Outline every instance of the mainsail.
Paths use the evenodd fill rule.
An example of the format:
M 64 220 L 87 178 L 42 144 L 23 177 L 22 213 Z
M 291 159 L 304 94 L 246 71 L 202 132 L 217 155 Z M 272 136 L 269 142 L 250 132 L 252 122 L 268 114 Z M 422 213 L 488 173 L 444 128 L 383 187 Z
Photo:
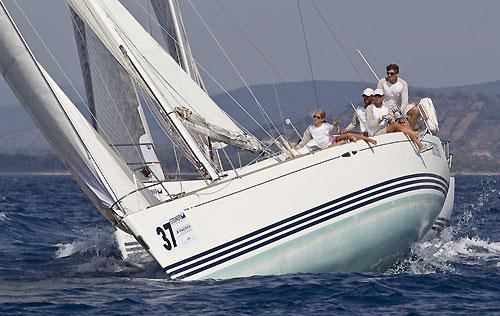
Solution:
M 7 11 L 1 2 L 0 24 L 0 71 L 20 102 L 34 121 L 60 158 L 96 206 L 110 221 L 117 223 L 120 216 L 139 211 L 158 201 L 148 190 L 137 190 L 144 187 L 135 180 L 133 173 L 99 135 L 78 110 L 75 106 L 35 59 Z
M 244 133 L 225 112 L 216 105 L 210 98 L 170 56 L 140 25 L 118 1 L 84 0 L 84 1 L 66 0 L 69 4 L 93 31 L 116 59 L 144 90 L 149 92 L 163 109 L 165 115 L 172 123 L 212 179 L 219 178 L 217 169 L 202 150 L 201 146 L 191 134 L 193 130 L 189 131 L 183 123 L 186 118 L 179 117 L 176 113 L 180 108 L 184 112 L 189 111 L 205 120 L 208 128 L 215 126 L 230 132 L 231 136 L 240 141 L 255 144 L 252 151 L 259 151 L 258 142 L 253 140 L 251 136 Z

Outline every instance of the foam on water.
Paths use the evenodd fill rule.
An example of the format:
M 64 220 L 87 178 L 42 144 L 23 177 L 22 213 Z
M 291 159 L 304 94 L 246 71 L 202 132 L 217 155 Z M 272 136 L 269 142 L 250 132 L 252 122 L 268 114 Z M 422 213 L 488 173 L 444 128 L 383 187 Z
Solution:
M 59 243 L 55 245 L 57 248 L 55 255 L 56 260 L 62 260 L 64 266 L 76 275 L 120 275 L 131 276 L 143 273 L 147 275 L 152 273 L 155 274 L 159 271 L 161 272 L 160 277 L 167 277 L 155 262 L 131 262 L 122 260 L 115 237 L 111 228 L 96 227 L 90 229 L 73 231 L 72 241 L 68 243 Z
M 411 247 L 409 255 L 404 259 L 400 261 L 392 268 L 386 271 L 391 274 L 396 273 L 425 274 L 436 273 L 449 273 L 462 274 L 463 266 L 474 267 L 491 267 L 495 268 L 500 267 L 500 242 L 491 241 L 482 239 L 476 235 L 472 237 L 468 236 L 463 236 L 463 232 L 466 226 L 468 231 L 474 233 L 478 231 L 476 225 L 478 221 L 474 218 L 473 211 L 479 204 L 483 205 L 483 201 L 480 201 L 468 207 L 459 216 L 456 223 L 452 226 L 446 227 L 438 236 L 431 240 L 426 242 L 416 243 Z M 481 195 L 480 199 L 485 195 Z
M 58 258 L 62 258 L 70 256 L 78 252 L 84 252 L 88 249 L 87 245 L 83 242 L 79 241 L 75 241 L 75 242 L 68 244 L 57 244 L 55 245 L 59 248 L 58 249 L 55 254 L 57 259 Z
M 6 212 L 0 212 L 0 222 L 3 221 L 9 220 L 9 219 Z

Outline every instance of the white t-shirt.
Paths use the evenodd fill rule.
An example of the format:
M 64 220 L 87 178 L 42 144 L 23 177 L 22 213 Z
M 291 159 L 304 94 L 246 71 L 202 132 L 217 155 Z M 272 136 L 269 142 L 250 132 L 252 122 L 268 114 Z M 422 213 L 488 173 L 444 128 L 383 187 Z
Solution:
M 384 98 L 383 105 L 391 109 L 396 105 L 405 113 L 409 110 L 408 101 L 408 86 L 405 80 L 398 77 L 397 81 L 394 85 L 384 78 L 380 79 L 378 83 L 377 88 L 384 89 Z
M 313 125 L 310 128 L 311 135 L 314 140 L 315 140 L 319 147 L 324 148 L 328 147 L 332 143 L 334 139 L 334 135 L 330 134 L 330 127 L 326 124 L 322 124 L 321 126 L 317 127 Z
M 390 108 L 397 105 L 398 101 L 401 99 L 401 95 L 403 90 L 403 85 L 399 79 L 395 84 L 391 84 L 389 81 L 385 81 L 384 86 L 383 84 L 384 95 L 384 99 L 383 101 L 384 105 Z
M 389 114 L 389 112 L 388 108 L 384 106 L 378 107 L 374 106 L 373 109 L 373 114 L 374 118 L 379 119 L 381 119 L 383 115 Z M 384 121 L 380 122 L 376 129 L 373 131 L 374 133 L 382 129 L 388 125 L 388 124 L 387 120 L 382 120 Z

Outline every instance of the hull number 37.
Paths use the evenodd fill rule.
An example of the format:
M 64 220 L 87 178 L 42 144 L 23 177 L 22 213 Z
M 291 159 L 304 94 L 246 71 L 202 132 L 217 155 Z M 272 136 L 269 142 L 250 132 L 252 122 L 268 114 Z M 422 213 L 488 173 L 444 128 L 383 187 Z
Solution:
M 156 228 L 156 233 L 163 242 L 163 246 L 168 252 L 179 246 L 185 245 L 187 243 L 196 239 L 196 236 L 193 229 L 188 221 L 184 212 L 183 212 L 178 215 L 172 218 L 168 222 L 158 225 Z

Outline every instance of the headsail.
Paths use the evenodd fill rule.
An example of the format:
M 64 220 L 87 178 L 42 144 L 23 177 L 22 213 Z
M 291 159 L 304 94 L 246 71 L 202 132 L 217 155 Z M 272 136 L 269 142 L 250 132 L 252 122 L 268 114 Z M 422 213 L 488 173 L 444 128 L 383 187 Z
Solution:
M 106 141 L 125 161 L 131 170 L 138 170 L 146 167 L 150 169 L 154 175 L 153 180 L 165 180 L 164 174 L 157 155 L 154 149 L 151 135 L 144 114 L 131 78 L 123 68 L 109 52 L 92 30 L 88 29 L 77 14 L 71 9 L 71 14 L 87 96 L 88 104 L 92 114 L 93 126 Z M 136 173 L 142 178 L 142 173 Z
M 148 190 L 142 190 L 130 195 L 135 190 L 142 187 L 141 183 L 136 183 L 132 173 L 120 158 L 116 155 L 96 132 L 74 105 L 35 59 L 8 13 L 3 3 L 1 3 L 0 23 L 0 70 L 5 79 L 23 106 L 64 163 L 97 207 L 107 218 L 116 223 L 115 215 L 109 208 L 113 206 L 119 208 L 118 215 L 136 212 L 158 201 Z

